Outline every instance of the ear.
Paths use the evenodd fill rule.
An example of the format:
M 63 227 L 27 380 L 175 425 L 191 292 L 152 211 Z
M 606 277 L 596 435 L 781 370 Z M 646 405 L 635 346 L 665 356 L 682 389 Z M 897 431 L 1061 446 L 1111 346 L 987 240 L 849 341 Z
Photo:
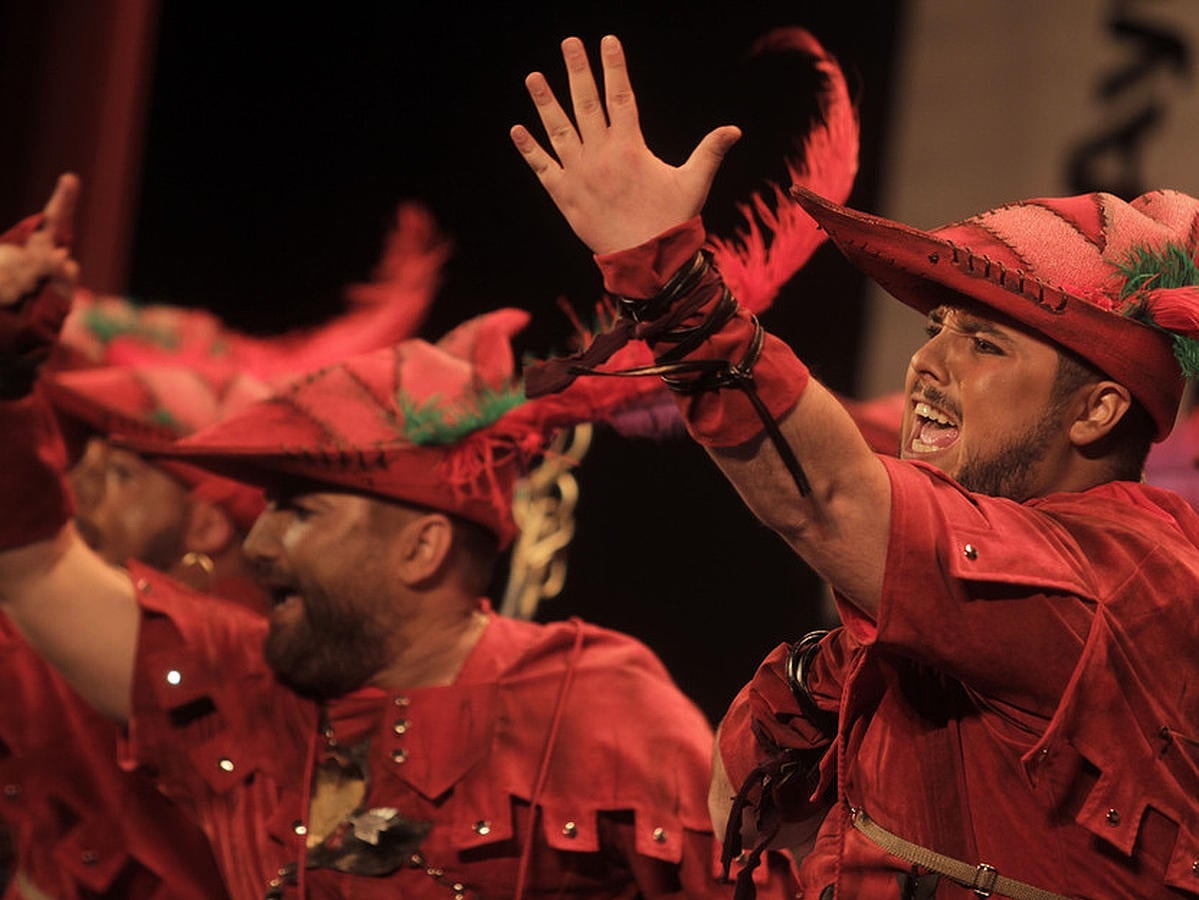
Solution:
M 1080 406 L 1076 417 L 1069 429 L 1070 440 L 1077 447 L 1088 447 L 1108 436 L 1132 406 L 1131 394 L 1123 385 L 1112 381 L 1099 381 L 1087 385 L 1080 390 Z
M 421 514 L 412 519 L 402 530 L 400 540 L 402 551 L 400 559 L 400 576 L 406 583 L 415 585 L 429 581 L 441 573 L 448 561 L 453 541 L 453 525 L 446 515 L 435 512 Z
M 238 537 L 237 529 L 228 513 L 221 507 L 205 499 L 190 499 L 189 504 L 188 515 L 183 537 L 184 550 L 189 552 L 203 553 L 214 557 L 231 545 Z

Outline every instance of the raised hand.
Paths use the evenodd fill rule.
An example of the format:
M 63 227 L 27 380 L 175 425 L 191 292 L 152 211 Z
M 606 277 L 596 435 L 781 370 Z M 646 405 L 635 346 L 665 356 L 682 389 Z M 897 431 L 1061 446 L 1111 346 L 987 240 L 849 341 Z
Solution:
M 683 165 L 675 168 L 656 157 L 646 145 L 639 124 L 635 97 L 629 80 L 623 50 L 617 38 L 609 34 L 600 43 L 605 98 L 602 103 L 584 46 L 578 38 L 567 38 L 562 45 L 575 121 L 563 110 L 541 72 L 530 73 L 525 82 L 554 153 L 545 151 L 524 126 L 513 126 L 510 137 L 576 233 L 597 255 L 635 246 L 700 213 L 721 160 L 742 133 L 734 126 L 721 126 L 705 136 Z
M 54 192 L 44 208 L 41 223 L 23 240 L 0 243 L 0 306 L 12 305 L 30 294 L 44 281 L 64 298 L 69 298 L 78 275 L 78 268 L 65 244 L 70 241 L 73 219 L 79 188 L 78 177 L 65 173 L 59 179 Z

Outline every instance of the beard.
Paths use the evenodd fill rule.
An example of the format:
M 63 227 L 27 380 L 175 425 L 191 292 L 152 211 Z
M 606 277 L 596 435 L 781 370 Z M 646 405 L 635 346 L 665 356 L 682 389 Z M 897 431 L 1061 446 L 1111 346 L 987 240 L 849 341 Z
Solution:
M 389 658 L 388 645 L 389 630 L 365 611 L 370 607 L 352 602 L 337 602 L 320 587 L 299 585 L 303 613 L 295 621 L 280 625 L 272 621 L 264 643 L 264 657 L 278 679 L 297 693 L 314 700 L 322 701 L 343 695 L 361 687 L 386 664 Z
M 1060 433 L 1061 425 L 1055 409 L 1041 420 L 987 458 L 966 459 L 954 478 L 961 486 L 972 492 L 1024 502 L 1039 493 L 1033 482 L 1032 470 L 1035 464 L 1045 458 L 1054 439 Z

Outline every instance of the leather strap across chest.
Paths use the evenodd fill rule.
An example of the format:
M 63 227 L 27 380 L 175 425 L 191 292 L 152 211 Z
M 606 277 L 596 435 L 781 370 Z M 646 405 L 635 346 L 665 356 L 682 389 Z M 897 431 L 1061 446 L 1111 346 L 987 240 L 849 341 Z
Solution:
M 1006 897 L 1012 900 L 1070 900 L 1065 896 L 1033 886 L 999 874 L 995 868 L 985 863 L 973 865 L 939 853 L 899 837 L 871 820 L 863 809 L 856 808 L 851 811 L 854 827 L 884 851 L 947 877 L 983 898 L 994 896 Z

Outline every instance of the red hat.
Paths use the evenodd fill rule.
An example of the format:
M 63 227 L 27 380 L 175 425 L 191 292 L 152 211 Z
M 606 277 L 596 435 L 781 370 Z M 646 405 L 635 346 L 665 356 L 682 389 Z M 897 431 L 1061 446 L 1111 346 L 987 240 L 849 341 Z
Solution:
M 279 472 L 451 512 L 489 527 L 506 543 L 512 537 L 511 496 L 521 449 L 537 450 L 545 436 L 530 429 L 511 434 L 500 426 L 505 411 L 525 401 L 514 374 L 510 337 L 528 321 L 526 312 L 506 310 L 466 322 L 436 345 L 416 339 L 352 358 L 301 377 L 272 397 L 160 452 L 260 484 Z
M 247 375 L 229 371 L 221 374 L 176 366 L 113 366 L 44 374 L 41 382 L 56 410 L 134 450 L 175 440 L 213 423 L 269 395 L 268 385 Z M 159 460 L 158 465 L 191 489 L 192 496 L 213 502 L 225 509 L 242 530 L 248 530 L 264 507 L 261 491 L 178 461 Z
M 434 344 L 415 339 L 353 358 L 302 377 L 271 397 L 195 435 L 154 451 L 256 483 L 265 483 L 281 473 L 450 512 L 491 529 L 505 547 L 513 538 L 512 490 L 525 462 L 540 452 L 558 428 L 609 418 L 657 393 L 657 385 L 642 379 L 622 379 L 615 383 L 587 383 L 558 395 L 528 401 L 516 376 L 510 339 L 529 319 L 524 310 L 504 309 L 467 321 Z
M 1194 374 L 1199 321 L 1199 274 L 1195 259 L 1199 244 L 1199 200 L 1175 191 L 1155 191 L 1127 203 L 1107 193 L 1029 200 L 1005 206 L 929 232 L 844 207 L 797 186 L 791 195 L 814 217 L 849 260 L 900 300 L 922 312 L 964 296 L 1000 312 L 1042 336 L 1074 352 L 1129 389 L 1155 421 L 1158 441 L 1168 434 L 1174 422 L 1186 375 Z

